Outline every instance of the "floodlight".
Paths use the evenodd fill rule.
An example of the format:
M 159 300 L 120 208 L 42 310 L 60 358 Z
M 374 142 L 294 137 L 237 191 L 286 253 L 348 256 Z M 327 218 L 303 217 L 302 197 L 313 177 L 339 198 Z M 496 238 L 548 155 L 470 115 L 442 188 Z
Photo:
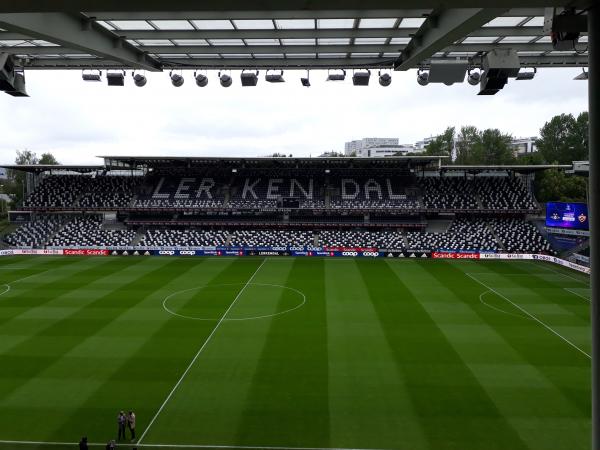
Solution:
M 171 70 L 170 75 L 171 81 L 173 86 L 176 87 L 181 87 L 184 83 L 184 79 L 182 75 L 180 74 L 175 73 L 175 75 Z
M 240 76 L 242 87 L 249 87 L 256 86 L 258 81 L 258 77 L 259 71 L 253 72 L 246 72 L 244 68 Z
M 83 81 L 99 82 L 101 81 L 102 71 L 98 70 L 94 70 L 87 72 L 84 69 L 82 72 L 82 77 Z
M 285 82 L 284 78 L 283 77 L 283 70 L 280 71 L 280 73 L 269 73 L 268 69 L 265 75 L 265 81 L 272 83 L 278 83 Z
M 537 70 L 534 66 L 533 71 L 519 71 L 519 72 L 516 77 L 516 80 L 533 80 L 536 74 Z
M 310 87 L 311 86 L 309 76 L 310 71 L 308 70 L 307 69 L 307 73 L 306 77 L 301 78 L 301 82 L 302 86 L 306 87 Z
M 582 69 L 582 73 L 573 78 L 573 80 L 580 81 L 585 81 L 589 79 L 588 71 L 587 73 L 583 67 Z
M 427 71 L 422 71 L 420 68 L 417 73 L 417 81 L 419 85 L 424 86 L 428 85 L 429 81 L 429 72 Z
M 208 82 L 208 77 L 204 74 L 197 74 L 195 71 L 194 73 L 194 77 L 196 81 L 196 83 L 198 87 L 203 87 L 207 86 Z
M 137 74 L 134 72 L 132 72 L 132 76 L 134 81 L 134 83 L 137 87 L 141 87 L 145 86 L 147 82 L 147 78 L 142 74 Z
M 471 72 L 469 69 L 467 80 L 470 85 L 475 86 L 479 84 L 481 79 L 481 72 L 477 71 L 478 72 Z
M 223 73 L 223 75 L 220 71 L 218 74 L 220 81 L 221 86 L 224 87 L 230 87 L 232 84 L 232 79 L 230 75 Z
M 365 69 L 367 70 L 363 71 L 354 72 L 352 77 L 352 81 L 354 86 L 368 86 L 371 74 L 370 69 Z
M 380 69 L 379 74 L 379 83 L 381 86 L 386 87 L 390 85 L 392 81 L 392 78 L 390 74 L 388 73 L 384 73 L 382 74 Z
M 341 73 L 331 73 L 331 69 L 329 70 L 328 71 L 328 76 L 326 80 L 327 81 L 343 81 L 345 80 L 346 72 L 344 69 L 339 69 Z
M 124 86 L 125 72 L 126 71 L 118 71 L 116 72 L 107 72 L 106 77 L 108 86 Z
M 433 59 L 430 64 L 429 70 L 428 83 L 442 83 L 448 86 L 452 85 L 455 83 L 462 83 L 464 81 L 468 66 L 468 62 L 466 59 L 444 60 L 437 60 Z

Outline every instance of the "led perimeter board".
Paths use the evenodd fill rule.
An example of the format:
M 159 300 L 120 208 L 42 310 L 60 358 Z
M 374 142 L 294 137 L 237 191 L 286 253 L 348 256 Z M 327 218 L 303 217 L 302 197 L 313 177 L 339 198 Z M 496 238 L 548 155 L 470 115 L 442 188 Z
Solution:
M 589 218 L 587 205 L 583 203 L 548 202 L 546 205 L 546 226 L 549 227 L 573 229 L 582 230 L 589 230 Z

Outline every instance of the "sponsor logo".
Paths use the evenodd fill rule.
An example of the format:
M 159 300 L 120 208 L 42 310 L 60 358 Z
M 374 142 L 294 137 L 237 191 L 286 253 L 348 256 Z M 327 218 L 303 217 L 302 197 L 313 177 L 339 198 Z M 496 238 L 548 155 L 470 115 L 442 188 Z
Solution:
M 362 256 L 369 257 L 377 257 L 379 256 L 379 252 L 362 252 Z
M 258 254 L 260 256 L 278 256 L 281 254 L 277 251 L 259 251 Z
M 343 251 L 342 254 L 342 256 L 349 256 L 354 257 L 358 256 L 358 252 L 354 251 Z
M 196 254 L 196 252 L 192 250 L 182 250 L 178 253 L 181 255 L 190 255 L 192 256 Z
M 110 254 L 109 250 L 86 249 L 64 249 L 63 252 L 64 255 L 81 256 L 106 256 Z
M 138 251 L 134 251 L 133 255 L 135 256 L 139 256 L 140 254 Z
M 167 255 L 171 256 L 175 255 L 175 251 L 171 250 L 159 250 L 158 253 L 160 255 Z

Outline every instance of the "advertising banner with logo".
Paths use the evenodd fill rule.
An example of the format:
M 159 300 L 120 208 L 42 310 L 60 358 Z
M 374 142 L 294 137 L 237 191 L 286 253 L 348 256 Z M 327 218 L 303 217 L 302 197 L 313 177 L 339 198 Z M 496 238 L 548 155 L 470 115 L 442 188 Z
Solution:
M 87 249 L 62 249 L 62 254 L 69 256 L 106 256 L 110 255 L 110 250 Z

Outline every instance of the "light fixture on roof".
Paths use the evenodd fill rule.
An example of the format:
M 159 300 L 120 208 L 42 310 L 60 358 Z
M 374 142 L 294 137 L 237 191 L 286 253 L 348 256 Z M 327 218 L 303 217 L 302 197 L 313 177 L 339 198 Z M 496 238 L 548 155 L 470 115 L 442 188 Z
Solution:
M 309 76 L 310 72 L 311 71 L 307 69 L 307 72 L 306 77 L 302 77 L 301 80 L 301 82 L 302 86 L 306 87 L 310 87 L 311 86 Z
M 442 83 L 448 86 L 458 83 L 464 82 L 468 67 L 468 60 L 458 58 L 449 60 L 432 59 L 429 68 L 429 72 L 428 83 Z
M 537 70 L 534 66 L 533 71 L 519 71 L 516 77 L 516 80 L 533 80 L 536 74 Z
M 386 72 L 382 73 L 380 69 L 379 72 L 379 84 L 384 87 L 386 87 L 390 85 L 392 81 L 392 79 L 391 74 Z
M 427 71 L 423 71 L 422 69 L 418 69 L 417 76 L 417 81 L 419 85 L 424 86 L 428 85 L 429 81 L 429 72 Z
M 495 48 L 485 55 L 482 61 L 483 72 L 481 78 L 479 95 L 494 95 L 503 88 L 507 83 L 509 78 L 516 78 L 520 70 L 520 61 L 517 52 L 512 49 L 501 49 Z
M 353 73 L 352 80 L 354 86 L 368 86 L 371 74 L 370 69 L 360 71 L 356 71 Z
M 231 86 L 232 84 L 232 78 L 229 74 L 223 73 L 220 70 L 218 74 L 219 77 L 221 86 L 226 88 Z
M 134 84 L 138 87 L 142 87 L 146 85 L 147 81 L 147 79 L 145 75 L 139 73 L 135 73 L 135 72 L 136 71 L 132 72 L 132 78 L 133 76 Z
M 184 78 L 181 74 L 173 73 L 173 71 L 171 71 L 169 75 L 170 75 L 172 85 L 175 87 L 181 87 L 184 83 Z
M 470 85 L 475 86 L 479 84 L 481 79 L 481 72 L 477 71 L 472 72 L 469 68 L 467 80 Z
M 345 80 L 346 72 L 344 69 L 339 69 L 339 73 L 332 73 L 332 69 L 328 69 L 328 75 L 326 81 L 343 81 Z
M 201 73 L 197 74 L 198 73 L 194 72 L 194 77 L 196 81 L 196 83 L 198 87 L 203 87 L 207 86 L 208 82 L 208 78 L 207 75 Z
M 241 74 L 240 77 L 241 83 L 243 87 L 250 87 L 255 86 L 257 85 L 259 72 L 257 69 L 256 72 L 248 72 L 244 69 Z
M 82 72 L 82 80 L 84 81 L 97 82 L 101 82 L 102 72 L 101 70 L 96 70 L 90 69 L 86 71 L 85 68 Z
M 265 81 L 272 83 L 278 83 L 285 82 L 284 78 L 283 77 L 283 70 L 280 70 L 280 73 L 269 73 L 268 69 L 265 75 Z
M 573 80 L 580 81 L 585 81 L 589 79 L 588 71 L 587 73 L 583 67 L 582 69 L 582 73 L 573 78 Z
M 25 87 L 25 76 L 23 71 L 16 69 L 14 56 L 4 53 L 0 53 L 0 91 L 3 91 L 9 95 L 16 97 L 28 97 Z
M 125 73 L 124 69 L 123 71 L 119 71 L 107 72 L 106 77 L 108 86 L 124 86 Z

